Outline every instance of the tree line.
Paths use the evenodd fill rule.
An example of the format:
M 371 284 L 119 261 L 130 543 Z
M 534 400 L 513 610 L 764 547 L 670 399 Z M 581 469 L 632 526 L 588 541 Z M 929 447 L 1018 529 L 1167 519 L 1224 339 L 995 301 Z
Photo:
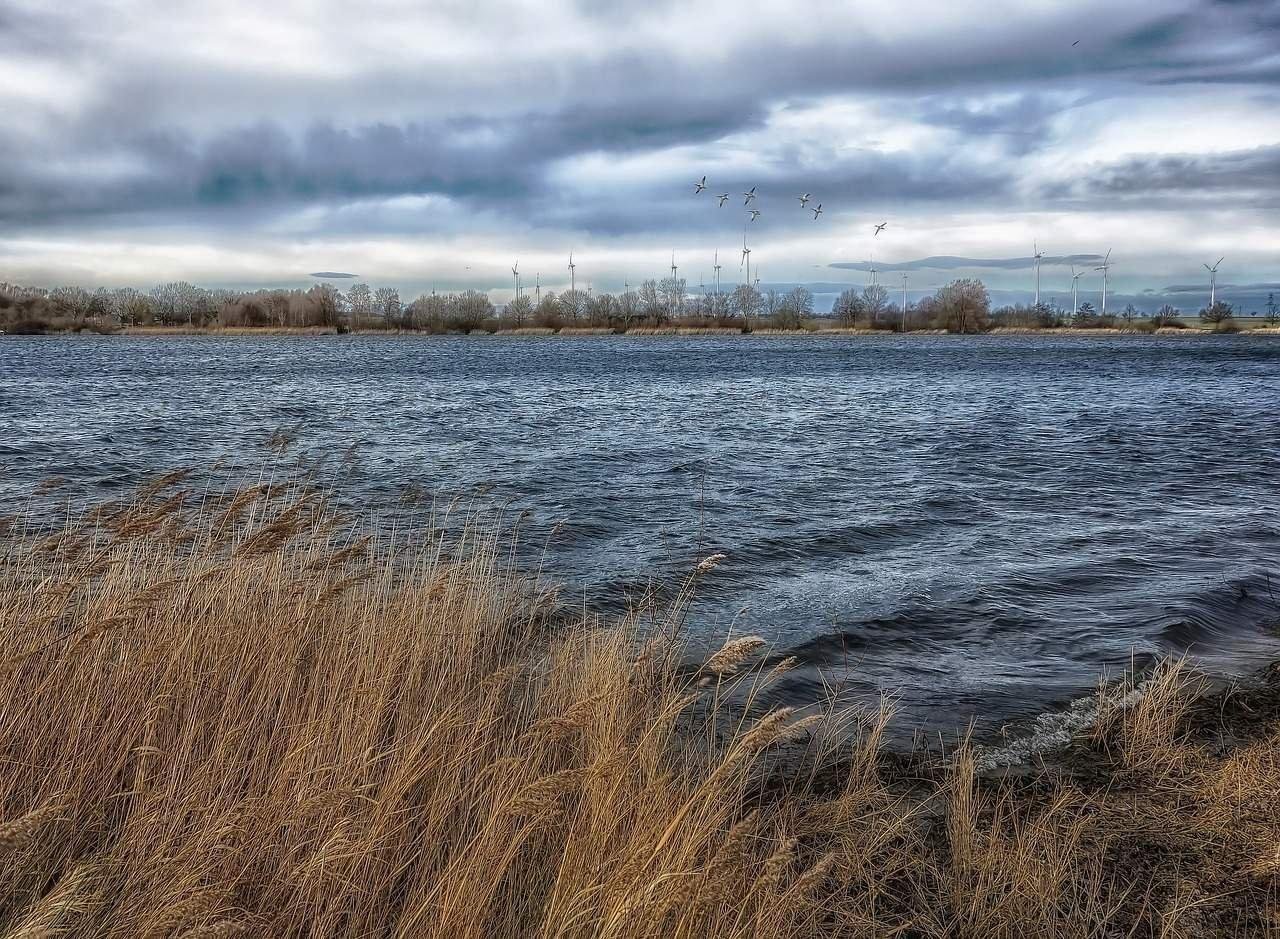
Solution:
M 129 288 L 86 290 L 80 287 L 36 288 L 0 283 L 0 327 L 9 332 L 39 332 L 71 329 L 109 331 L 123 327 L 306 327 L 405 330 L 444 333 L 508 329 L 589 327 L 622 330 L 636 327 L 677 325 L 695 327 L 801 329 L 815 322 L 813 293 L 801 286 L 783 292 L 748 284 L 691 294 L 684 278 L 649 279 L 618 294 L 581 290 L 523 292 L 498 308 L 483 291 L 427 293 L 405 303 L 396 289 L 355 283 L 344 292 L 324 283 L 307 289 L 240 291 L 202 288 L 186 282 L 169 282 L 145 291 Z M 1093 328 L 1141 325 L 1145 328 L 1184 325 L 1180 312 L 1169 306 L 1144 319 L 1131 304 L 1117 314 L 1101 315 L 1087 302 L 1070 312 L 1052 305 L 992 307 L 988 289 L 977 279 L 958 279 L 903 308 L 882 284 L 847 289 L 837 297 L 830 315 L 839 326 L 892 331 L 934 329 L 967 334 L 1002 327 L 1052 328 L 1066 326 Z M 1228 328 L 1237 311 L 1220 300 L 1199 312 L 1200 319 L 1217 328 Z M 1267 322 L 1280 323 L 1280 310 L 1272 294 L 1267 303 Z

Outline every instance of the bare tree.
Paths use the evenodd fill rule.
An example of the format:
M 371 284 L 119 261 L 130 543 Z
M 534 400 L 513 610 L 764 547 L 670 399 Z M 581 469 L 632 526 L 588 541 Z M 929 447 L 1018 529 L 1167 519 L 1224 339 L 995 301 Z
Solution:
M 486 294 L 475 290 L 469 290 L 462 294 L 451 297 L 449 303 L 451 311 L 450 324 L 453 328 L 466 332 L 479 329 L 494 313 L 493 305 Z
M 1235 311 L 1232 305 L 1222 300 L 1217 300 L 1211 305 L 1201 310 L 1199 316 L 1203 322 L 1216 325 L 1227 323 L 1234 317 Z
M 522 328 L 533 313 L 533 303 L 527 295 L 522 294 L 510 301 L 506 306 L 505 315 L 513 327 Z
M 686 291 L 686 279 L 677 277 L 666 277 L 659 282 L 658 287 L 667 316 L 672 319 L 677 319 L 682 315 Z
M 664 305 L 656 280 L 648 279 L 643 282 L 639 290 L 639 295 L 642 314 L 656 322 L 662 322 L 664 311 Z
M 743 284 L 737 287 L 730 296 L 729 303 L 730 309 L 737 315 L 748 321 L 748 327 L 750 318 L 759 314 L 761 307 L 761 296 L 759 292 L 753 285 Z
M 832 312 L 842 326 L 849 327 L 856 327 L 858 320 L 864 316 L 864 307 L 861 292 L 854 288 L 848 288 L 839 295 L 834 304 Z
M 622 322 L 624 329 L 630 328 L 640 313 L 641 307 L 640 296 L 634 290 L 627 290 L 618 297 L 618 314 Z
M 935 295 L 937 320 L 936 325 L 954 332 L 976 332 L 985 329 L 989 321 L 990 303 L 989 293 L 982 282 L 975 279 L 958 279 L 938 290 Z
M 368 284 L 364 283 L 352 284 L 345 296 L 353 318 L 363 318 L 369 316 L 373 308 L 373 294 Z
M 878 325 L 881 318 L 889 309 L 888 292 L 884 286 L 877 284 L 872 284 L 863 289 L 861 299 L 864 314 L 873 327 Z
M 380 287 L 374 292 L 372 300 L 373 312 L 384 317 L 389 324 L 394 323 L 399 317 L 401 310 L 401 301 L 397 290 L 389 287 Z

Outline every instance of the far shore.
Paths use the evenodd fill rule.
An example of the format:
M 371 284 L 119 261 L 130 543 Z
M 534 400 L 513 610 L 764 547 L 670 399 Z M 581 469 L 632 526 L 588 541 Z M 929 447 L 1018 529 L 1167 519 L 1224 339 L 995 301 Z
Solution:
M 937 329 L 911 330 L 904 333 L 895 330 L 836 327 L 788 330 L 772 328 L 750 330 L 728 327 L 641 327 L 624 330 L 607 328 L 577 327 L 552 328 L 530 327 L 512 329 L 437 332 L 423 330 L 373 329 L 341 330 L 335 327 L 223 327 L 139 326 L 118 328 L 102 334 L 138 337 L 208 336 L 228 337 L 321 336 L 349 335 L 435 338 L 447 336 L 575 338 L 588 337 L 738 337 L 742 338 L 855 337 L 876 337 L 880 338 L 959 335 L 1074 337 L 1086 338 L 1159 336 L 1198 337 L 1221 335 L 1254 336 L 1280 336 L 1280 326 L 1238 326 L 1233 330 L 1220 330 L 1191 326 L 1181 328 L 1165 327 L 1156 329 L 1063 327 L 1059 328 L 1003 327 L 981 332 L 955 333 Z

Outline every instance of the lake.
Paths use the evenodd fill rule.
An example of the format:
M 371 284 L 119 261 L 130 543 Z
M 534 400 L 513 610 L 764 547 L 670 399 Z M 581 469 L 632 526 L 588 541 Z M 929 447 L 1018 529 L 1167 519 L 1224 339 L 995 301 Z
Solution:
M 40 337 L 0 340 L 0 495 L 23 500 L 47 476 L 65 477 L 74 498 L 114 497 L 158 470 L 224 459 L 219 475 L 253 475 L 272 457 L 265 443 L 275 429 L 295 428 L 301 457 L 340 483 L 345 500 L 390 511 L 413 488 L 531 511 L 534 528 L 565 524 L 546 546 L 545 568 L 593 606 L 616 610 L 649 582 L 669 583 L 711 552 L 728 559 L 706 579 L 690 620 L 691 634 L 713 641 L 728 629 L 762 634 L 806 663 L 773 692 L 777 700 L 811 701 L 826 683 L 855 698 L 895 691 L 907 721 L 947 729 L 973 719 L 983 728 L 1055 707 L 1091 689 L 1100 672 L 1158 652 L 1190 650 L 1217 673 L 1244 672 L 1277 653 L 1280 561 L 1280 339 L 1127 337 L 539 338 L 284 337 L 196 338 Z

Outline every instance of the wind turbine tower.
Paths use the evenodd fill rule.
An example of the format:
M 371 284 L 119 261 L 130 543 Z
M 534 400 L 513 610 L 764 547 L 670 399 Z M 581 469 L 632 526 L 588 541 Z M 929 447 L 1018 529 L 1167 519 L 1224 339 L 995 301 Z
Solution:
M 1111 265 L 1109 260 L 1112 249 L 1109 249 L 1104 259 L 1104 263 L 1094 270 L 1102 272 L 1103 276 L 1101 307 L 1101 314 L 1105 315 L 1107 307 L 1107 291 L 1109 270 Z
M 906 325 L 908 301 L 908 272 L 903 271 L 902 276 L 902 332 L 906 333 Z
M 720 291 L 720 274 L 721 266 L 718 261 L 718 248 L 715 252 L 713 266 L 715 291 L 718 295 Z
M 573 260 L 572 251 L 569 256 L 568 269 L 571 275 L 571 293 L 576 303 L 576 266 Z
M 1211 267 L 1207 264 L 1203 265 L 1211 274 L 1211 285 L 1210 308 L 1214 306 L 1216 302 L 1216 276 L 1219 266 L 1225 258 L 1221 258 Z
M 1043 253 L 1038 250 L 1038 244 L 1033 240 L 1033 256 L 1035 275 L 1035 307 L 1039 309 L 1040 303 L 1040 270 Z
M 1072 312 L 1074 316 L 1079 310 L 1078 295 L 1078 281 L 1087 272 L 1083 271 L 1077 272 L 1072 264 L 1072 285 L 1073 307 Z

